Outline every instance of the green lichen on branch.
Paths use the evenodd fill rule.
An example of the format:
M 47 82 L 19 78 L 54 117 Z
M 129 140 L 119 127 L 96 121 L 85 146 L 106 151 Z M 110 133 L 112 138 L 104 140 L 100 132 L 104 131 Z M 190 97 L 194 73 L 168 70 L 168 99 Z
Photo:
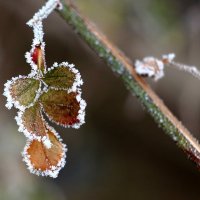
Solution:
M 154 103 L 153 99 L 149 96 L 147 92 L 143 90 L 138 83 L 134 80 L 132 76 L 131 77 L 128 71 L 122 74 L 122 78 L 128 90 L 130 90 L 132 94 L 136 96 L 138 98 L 142 105 L 148 112 L 153 118 L 160 128 L 161 127 L 176 143 L 183 149 L 188 149 L 190 148 L 190 144 L 183 134 L 182 133 L 178 128 L 178 127 L 174 125 L 166 115 L 166 114 L 162 112 L 158 106 Z
M 104 60 L 113 71 L 119 75 L 125 84 L 127 88 L 132 94 L 136 96 L 143 107 L 145 108 L 155 121 L 178 145 L 199 167 L 200 165 L 200 147 L 197 141 L 183 125 L 179 122 L 163 103 L 159 98 L 151 89 L 146 83 L 143 79 L 136 74 L 133 66 L 129 59 L 125 57 L 125 55 L 110 43 L 106 37 L 87 19 L 82 15 L 80 13 L 76 7 L 68 0 L 60 0 L 62 5 L 62 9 L 58 11 L 61 16 L 67 23 L 71 25 L 74 30 L 97 54 L 100 57 Z

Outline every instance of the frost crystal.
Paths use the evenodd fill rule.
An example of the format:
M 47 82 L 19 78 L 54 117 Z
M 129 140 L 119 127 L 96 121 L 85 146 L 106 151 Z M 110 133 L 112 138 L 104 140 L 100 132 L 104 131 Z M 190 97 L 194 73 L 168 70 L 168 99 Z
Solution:
M 22 153 L 23 159 L 27 165 L 31 173 L 38 175 L 56 178 L 61 168 L 63 168 L 65 164 L 66 154 L 67 150 L 66 145 L 62 143 L 62 140 L 59 135 L 48 123 L 43 116 L 44 112 L 49 120 L 65 127 L 79 128 L 85 121 L 85 112 L 86 102 L 81 97 L 81 91 L 80 87 L 83 83 L 79 72 L 74 65 L 67 62 L 63 62 L 60 64 L 56 63 L 50 68 L 46 70 L 45 51 L 45 44 L 43 40 L 44 36 L 42 21 L 48 17 L 48 16 L 55 8 L 62 9 L 62 3 L 58 0 L 49 0 L 33 17 L 27 24 L 33 29 L 34 36 L 31 50 L 25 54 L 26 61 L 31 67 L 31 73 L 26 76 L 21 76 L 14 78 L 6 82 L 3 94 L 7 97 L 6 107 L 10 110 L 13 106 L 19 109 L 17 116 L 15 118 L 19 127 L 18 131 L 24 133 L 25 137 L 27 137 L 27 142 L 23 152 Z M 49 99 L 53 100 L 49 105 Z
M 79 120 L 79 123 L 77 123 L 73 125 L 71 126 L 76 129 L 80 128 L 81 125 L 85 123 L 85 110 L 87 103 L 86 105 L 85 99 L 84 101 L 81 97 L 81 93 L 79 90 L 79 93 L 76 97 L 77 100 L 80 104 L 80 109 L 78 113 L 77 119 Z
M 150 77 L 154 77 L 154 80 L 157 80 L 163 77 L 164 75 L 164 71 L 163 73 L 164 66 L 163 62 L 153 57 L 146 57 L 141 61 L 137 60 L 135 63 L 135 67 L 137 74 Z
M 173 61 L 176 56 L 174 53 L 169 53 L 171 54 L 166 54 L 162 55 L 162 60 L 165 62 L 169 63 Z
M 42 139 L 42 141 L 47 149 L 50 149 L 52 145 L 52 144 L 48 137 L 46 136 L 45 135 Z
M 17 108 L 20 110 L 24 110 L 29 107 L 30 107 L 37 101 L 41 91 L 40 89 L 41 85 L 41 83 L 39 83 L 39 85 L 38 90 L 33 93 L 35 93 L 33 97 L 32 96 L 33 100 L 31 103 L 19 102 L 20 97 L 20 95 L 18 99 L 17 94 L 18 93 L 20 93 L 17 91 L 17 87 L 16 83 L 19 81 L 21 81 L 21 83 L 24 83 L 22 82 L 28 79 L 26 78 L 28 77 L 19 75 L 18 77 L 15 77 L 10 80 L 7 81 L 4 85 L 4 91 L 3 95 L 8 98 L 7 99 L 6 107 L 9 109 L 11 109 L 13 105 L 16 109 Z M 13 92 L 16 90 L 17 93 Z M 20 86 L 19 87 L 23 85 L 18 85 Z M 20 94 L 22 97 L 21 93 Z M 20 88 L 19 89 L 20 91 Z
M 32 27 L 39 22 L 40 22 L 47 18 L 48 16 L 56 7 L 61 5 L 60 1 L 58 0 L 50 0 L 35 14 L 31 20 L 29 20 L 27 24 Z

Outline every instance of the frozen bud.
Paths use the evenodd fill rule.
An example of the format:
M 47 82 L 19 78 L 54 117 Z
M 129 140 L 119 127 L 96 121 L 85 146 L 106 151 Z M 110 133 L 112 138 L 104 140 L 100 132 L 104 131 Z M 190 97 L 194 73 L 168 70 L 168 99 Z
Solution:
M 41 53 L 40 54 L 41 50 L 40 46 L 36 46 L 33 50 L 32 54 L 31 55 L 32 60 L 36 65 L 38 62 L 39 53 L 40 55 Z
M 174 59 L 176 56 L 174 53 L 169 53 L 171 54 L 166 54 L 162 55 L 162 59 L 164 63 L 171 63 Z
M 164 66 L 163 62 L 153 57 L 146 57 L 141 61 L 137 60 L 135 63 L 135 69 L 137 74 L 143 76 L 153 77 L 155 81 L 163 77 L 164 75 L 164 71 L 163 73 L 164 67 Z
M 44 51 L 41 45 L 36 45 L 35 48 L 34 47 L 31 54 L 31 58 L 34 64 L 36 64 L 38 69 L 42 71 L 45 71 L 45 66 L 44 62 L 45 64 L 44 58 L 44 54 L 43 50 Z

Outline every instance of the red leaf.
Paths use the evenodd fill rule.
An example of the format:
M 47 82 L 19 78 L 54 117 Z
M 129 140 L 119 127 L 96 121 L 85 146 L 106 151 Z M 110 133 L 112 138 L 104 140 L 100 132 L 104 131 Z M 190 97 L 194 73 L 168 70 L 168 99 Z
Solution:
M 41 102 L 45 113 L 52 121 L 60 125 L 66 126 L 70 126 L 80 122 L 79 117 L 78 119 L 80 107 L 80 102 L 78 102 L 77 98 L 76 98 L 78 94 L 75 92 L 68 93 L 67 91 L 61 90 L 49 90 L 48 92 L 43 94 L 40 99 Z

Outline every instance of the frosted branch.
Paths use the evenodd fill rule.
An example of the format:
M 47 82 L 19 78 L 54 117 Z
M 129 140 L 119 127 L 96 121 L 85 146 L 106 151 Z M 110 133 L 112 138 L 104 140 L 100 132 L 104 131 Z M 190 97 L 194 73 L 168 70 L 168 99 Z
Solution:
M 33 37 L 32 47 L 30 51 L 25 54 L 25 57 L 27 61 L 31 66 L 32 67 L 32 71 L 29 75 L 29 77 L 33 77 L 37 74 L 36 69 L 37 71 L 37 65 L 33 62 L 32 57 L 32 55 L 36 46 L 40 46 L 42 50 L 44 53 L 45 55 L 45 44 L 43 40 L 44 36 L 43 27 L 43 20 L 47 18 L 51 12 L 57 8 L 60 9 L 62 9 L 62 5 L 60 2 L 60 0 L 50 0 L 36 13 L 35 14 L 32 19 L 30 19 L 26 24 L 32 28 L 33 28 L 34 38 Z M 46 66 L 45 59 L 44 57 L 44 63 L 45 67 L 44 71 L 46 70 Z M 45 56 L 44 54 L 43 56 Z
M 62 4 L 63 9 L 58 11 L 61 16 L 66 22 L 72 26 L 75 31 L 98 55 L 100 57 L 106 62 L 111 69 L 119 75 L 125 84 L 129 91 L 135 95 L 143 106 L 149 113 L 158 125 L 165 131 L 192 160 L 199 166 L 200 164 L 200 146 L 198 142 L 184 126 L 176 118 L 169 110 L 164 104 L 162 100 L 158 97 L 141 77 L 137 75 L 135 69 L 129 59 L 114 46 L 110 42 L 88 19 L 80 13 L 76 7 L 72 4 L 70 0 L 59 0 Z M 171 55 L 167 58 L 173 60 L 173 55 Z
M 169 63 L 170 65 L 178 69 L 189 73 L 193 76 L 199 79 L 200 81 L 200 71 L 196 68 L 198 67 L 193 66 L 189 66 L 184 64 L 181 64 L 173 61 Z

